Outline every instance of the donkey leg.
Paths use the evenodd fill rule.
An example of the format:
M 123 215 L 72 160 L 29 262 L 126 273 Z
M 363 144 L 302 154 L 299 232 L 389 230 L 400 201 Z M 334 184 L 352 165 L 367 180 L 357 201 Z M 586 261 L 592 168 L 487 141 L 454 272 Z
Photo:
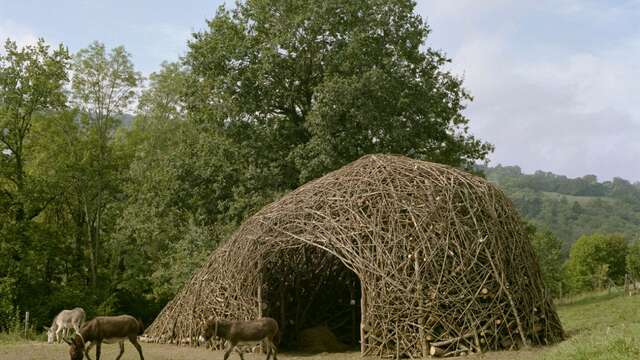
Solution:
M 95 342 L 89 342 L 89 344 L 84 350 L 85 356 L 86 356 L 88 360 L 92 360 L 89 354 L 90 350 L 95 346 Z
M 124 352 L 124 341 L 119 341 L 118 343 L 120 352 L 116 358 L 116 360 L 119 360 L 123 354 Z
M 235 343 L 230 342 L 229 348 L 226 351 L 224 355 L 224 360 L 227 360 L 230 354 L 233 350 L 237 344 Z
M 99 340 L 97 341 L 96 342 L 96 360 L 98 360 L 100 359 L 101 349 L 101 341 Z
M 273 354 L 273 359 L 276 360 L 277 360 L 277 348 L 273 339 L 268 339 L 269 347 L 271 351 L 272 348 Z
M 144 356 L 143 355 L 141 346 L 137 340 L 137 336 L 131 336 L 133 337 L 129 337 L 130 342 L 131 342 L 138 352 L 139 354 L 140 360 L 144 360 Z M 124 344 L 123 345 L 124 347 Z
M 56 342 L 59 343 L 60 343 L 60 333 L 62 330 L 59 326 L 56 330 L 55 334 L 56 338 Z
M 271 342 L 270 344 L 269 338 L 264 338 L 262 342 L 262 346 L 265 346 L 267 350 L 266 360 L 269 360 L 271 356 L 271 350 L 272 352 L 271 346 Z

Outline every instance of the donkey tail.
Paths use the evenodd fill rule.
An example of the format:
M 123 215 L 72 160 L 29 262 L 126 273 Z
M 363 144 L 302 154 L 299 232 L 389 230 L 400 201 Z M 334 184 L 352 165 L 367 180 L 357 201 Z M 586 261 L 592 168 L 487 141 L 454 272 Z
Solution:
M 136 319 L 138 324 L 139 329 L 138 331 L 138 335 L 142 335 L 144 332 L 144 325 L 143 321 L 139 318 Z
M 276 347 L 279 347 L 281 339 L 281 333 L 279 329 L 278 328 L 273 337 L 273 342 Z

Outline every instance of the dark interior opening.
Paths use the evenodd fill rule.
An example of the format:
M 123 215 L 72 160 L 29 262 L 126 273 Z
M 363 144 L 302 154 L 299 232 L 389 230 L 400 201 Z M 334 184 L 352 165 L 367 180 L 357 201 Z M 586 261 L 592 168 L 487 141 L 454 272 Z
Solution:
M 317 247 L 305 246 L 281 250 L 266 261 L 262 278 L 262 306 L 263 316 L 270 316 L 278 321 L 281 333 L 279 346 L 282 350 L 309 352 L 329 352 L 353 350 L 359 349 L 360 325 L 360 281 L 354 272 L 349 269 L 335 256 Z

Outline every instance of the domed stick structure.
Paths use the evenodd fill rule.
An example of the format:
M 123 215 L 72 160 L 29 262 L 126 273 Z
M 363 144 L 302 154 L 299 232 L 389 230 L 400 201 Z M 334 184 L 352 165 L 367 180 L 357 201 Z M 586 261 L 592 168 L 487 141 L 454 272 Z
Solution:
M 297 334 L 304 329 L 319 325 L 328 326 L 345 344 L 360 344 L 363 355 L 423 357 L 429 355 L 442 356 L 559 342 L 563 336 L 562 327 L 550 299 L 546 295 L 535 255 L 516 211 L 502 192 L 486 180 L 447 166 L 391 155 L 369 155 L 323 177 L 308 183 L 262 209 L 243 224 L 230 239 L 213 252 L 208 261 L 165 308 L 147 331 L 147 335 L 162 342 L 183 341 L 197 337 L 203 320 L 211 316 L 239 319 L 250 319 L 263 315 L 277 318 L 283 333 L 283 346 L 295 347 Z

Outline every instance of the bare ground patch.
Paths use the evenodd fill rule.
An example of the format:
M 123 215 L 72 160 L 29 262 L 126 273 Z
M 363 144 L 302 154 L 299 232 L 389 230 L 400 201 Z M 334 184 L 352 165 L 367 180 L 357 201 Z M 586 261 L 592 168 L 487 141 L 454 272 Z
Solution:
M 69 359 L 67 351 L 69 347 L 65 344 L 49 344 L 42 342 L 27 342 L 15 344 L 0 344 L 0 360 L 65 360 Z M 218 351 L 210 351 L 203 348 L 180 347 L 173 345 L 142 343 L 145 360 L 221 360 L 224 352 Z M 325 353 L 309 355 L 290 353 L 279 354 L 278 358 L 284 360 L 354 360 L 361 359 L 360 352 L 346 352 L 342 353 Z M 471 359 L 504 360 L 516 359 L 529 360 L 537 359 L 540 353 L 538 349 L 514 352 L 504 351 L 468 356 L 463 358 Z M 114 344 L 106 344 L 102 346 L 101 359 L 114 360 L 118 353 L 118 346 Z M 139 360 L 136 350 L 130 343 L 126 343 L 125 350 L 122 360 Z M 266 355 L 258 354 L 245 354 L 245 360 L 263 360 Z M 230 360 L 239 360 L 238 354 L 231 354 Z M 95 360 L 95 354 L 93 349 L 90 356 Z M 366 359 L 378 359 L 373 356 Z

